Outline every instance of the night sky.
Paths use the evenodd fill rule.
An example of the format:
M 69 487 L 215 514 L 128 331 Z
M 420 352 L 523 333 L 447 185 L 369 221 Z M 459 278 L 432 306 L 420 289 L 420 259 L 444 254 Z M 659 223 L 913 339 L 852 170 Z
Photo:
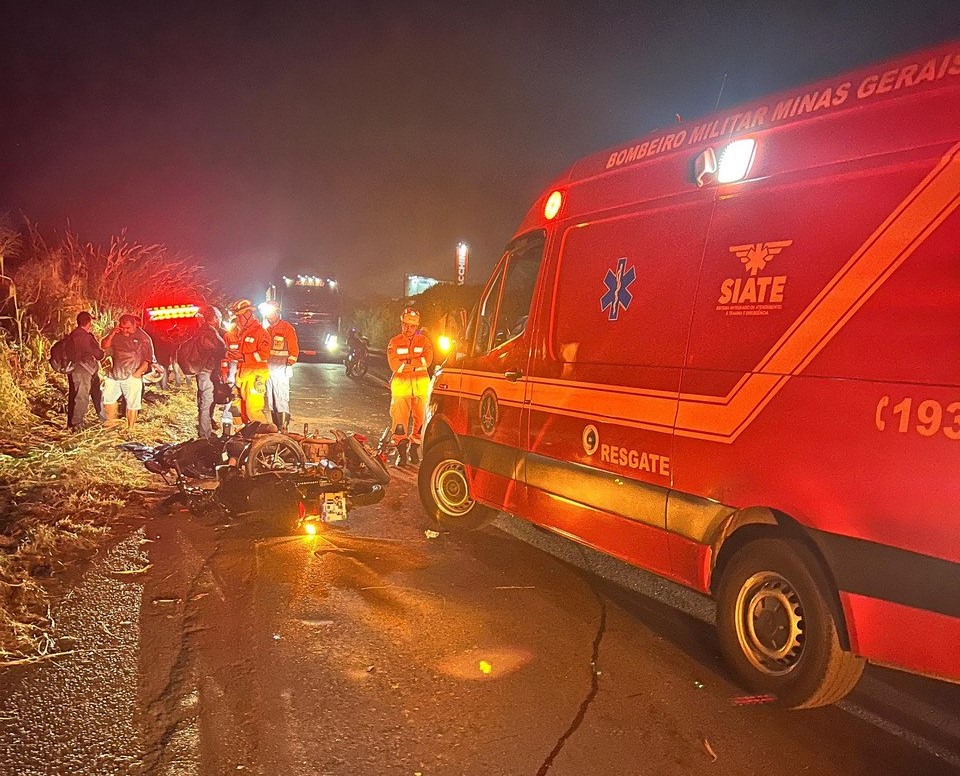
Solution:
M 132 236 L 196 255 L 231 291 L 253 293 L 279 261 L 298 262 L 339 279 L 348 292 L 400 295 L 406 271 L 452 278 L 455 243 L 464 238 L 472 247 L 471 280 L 481 281 L 536 195 L 576 158 L 670 123 L 677 112 L 687 120 L 713 110 L 724 73 L 723 107 L 921 46 L 960 37 L 960 0 L 713 3 L 708 2 L 564 3 L 242 2 L 79 2 L 65 3 L 5 2 L 0 26 L 0 213 L 25 214 L 49 230 L 67 224 L 96 241 L 126 226 Z

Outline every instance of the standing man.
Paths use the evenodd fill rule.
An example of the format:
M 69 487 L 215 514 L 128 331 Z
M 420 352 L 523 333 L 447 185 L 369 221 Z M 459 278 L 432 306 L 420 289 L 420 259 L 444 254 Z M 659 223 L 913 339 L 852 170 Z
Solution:
M 267 364 L 270 353 L 270 342 L 266 332 L 254 315 L 254 306 L 249 299 L 239 299 L 230 307 L 236 318 L 235 327 L 237 336 L 228 343 L 228 356 L 237 363 L 236 385 L 240 394 L 242 419 L 245 423 L 253 420 L 266 421 L 264 413 L 266 386 L 269 375 Z
M 92 332 L 92 315 L 86 311 L 80 311 L 76 317 L 77 327 L 69 334 L 67 347 L 74 367 L 68 374 L 69 385 L 67 411 L 67 428 L 75 433 L 83 430 L 85 418 L 91 400 L 98 415 L 103 412 L 99 367 L 99 362 L 105 354 Z
M 433 346 L 427 337 L 419 330 L 420 314 L 411 308 L 406 308 L 401 315 L 402 332 L 390 340 L 387 351 L 388 364 L 393 374 L 391 382 L 391 416 L 393 427 L 393 440 L 397 447 L 399 466 L 405 466 L 408 462 L 419 463 L 419 450 L 430 381 L 428 370 L 433 361 Z M 412 429 L 408 434 L 408 425 L 412 417 Z
M 290 421 L 289 395 L 293 366 L 297 361 L 299 354 L 298 337 L 293 326 L 281 318 L 279 306 L 272 301 L 262 307 L 268 325 L 266 330 L 270 341 L 269 376 L 267 384 L 266 405 L 272 420 L 282 432 L 287 432 Z
M 209 439 L 213 434 L 212 422 L 214 405 L 214 383 L 220 380 L 221 361 L 226 355 L 227 347 L 219 331 L 223 319 L 218 309 L 205 304 L 198 313 L 199 330 L 196 335 L 198 348 L 199 362 L 196 374 L 198 419 L 198 435 L 200 439 Z
M 111 357 L 111 368 L 106 372 L 103 398 L 108 428 L 114 426 L 119 422 L 119 399 L 122 394 L 126 404 L 126 421 L 128 429 L 134 429 L 141 406 L 143 387 L 143 375 L 150 370 L 154 352 L 153 344 L 144 330 L 138 327 L 137 317 L 126 313 L 120 317 L 118 324 L 102 341 L 101 346 Z
M 234 428 L 234 420 L 240 421 L 239 416 L 235 418 L 233 413 L 234 403 L 238 396 L 236 389 L 236 376 L 239 362 L 232 357 L 231 352 L 239 348 L 239 339 L 236 321 L 223 319 L 221 328 L 222 336 L 227 348 L 221 363 L 220 379 L 223 385 L 229 387 L 229 392 L 225 390 L 220 391 L 222 403 L 218 405 L 221 425 L 221 436 L 225 439 L 232 435 Z M 237 402 L 237 411 L 239 414 L 239 402 Z

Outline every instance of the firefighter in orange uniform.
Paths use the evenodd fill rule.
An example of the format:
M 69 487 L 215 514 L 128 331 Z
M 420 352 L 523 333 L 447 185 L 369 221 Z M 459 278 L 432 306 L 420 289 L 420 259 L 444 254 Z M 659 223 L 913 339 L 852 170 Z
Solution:
M 231 310 L 236 315 L 235 328 L 235 336 L 231 336 L 228 342 L 228 357 L 238 363 L 236 385 L 240 395 L 241 415 L 244 422 L 266 420 L 264 412 L 270 344 L 267 334 L 254 314 L 255 308 L 249 299 L 240 299 L 232 305 Z
M 420 314 L 411 308 L 406 308 L 401 316 L 402 332 L 390 340 L 387 351 L 388 363 L 392 373 L 391 388 L 391 416 L 393 427 L 393 440 L 398 450 L 398 465 L 405 466 L 408 462 L 419 463 L 419 448 L 422 441 L 421 433 L 425 418 L 425 410 L 428 398 L 430 380 L 428 369 L 433 361 L 433 346 L 427 337 L 419 330 Z M 408 434 L 408 424 L 412 416 L 413 430 Z
M 267 332 L 270 343 L 269 372 L 266 401 L 268 411 L 272 420 L 280 430 L 286 432 L 290 422 L 290 383 L 294 364 L 298 361 L 299 351 L 298 339 L 294 326 L 281 318 L 279 306 L 272 301 L 260 306 L 268 325 Z

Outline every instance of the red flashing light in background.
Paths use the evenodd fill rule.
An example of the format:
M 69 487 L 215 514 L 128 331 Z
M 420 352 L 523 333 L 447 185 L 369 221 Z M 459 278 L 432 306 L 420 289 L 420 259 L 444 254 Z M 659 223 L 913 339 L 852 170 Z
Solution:
M 197 316 L 200 308 L 196 305 L 180 305 L 178 306 L 169 306 L 153 308 L 148 308 L 147 313 L 151 321 L 192 318 Z

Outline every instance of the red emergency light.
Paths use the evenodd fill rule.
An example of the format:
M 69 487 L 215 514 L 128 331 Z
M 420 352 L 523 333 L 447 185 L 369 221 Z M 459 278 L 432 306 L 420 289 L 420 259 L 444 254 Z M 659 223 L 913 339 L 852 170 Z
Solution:
M 177 306 L 168 306 L 152 308 L 148 308 L 147 313 L 151 321 L 195 318 L 199 314 L 199 307 L 196 305 L 179 305 Z

